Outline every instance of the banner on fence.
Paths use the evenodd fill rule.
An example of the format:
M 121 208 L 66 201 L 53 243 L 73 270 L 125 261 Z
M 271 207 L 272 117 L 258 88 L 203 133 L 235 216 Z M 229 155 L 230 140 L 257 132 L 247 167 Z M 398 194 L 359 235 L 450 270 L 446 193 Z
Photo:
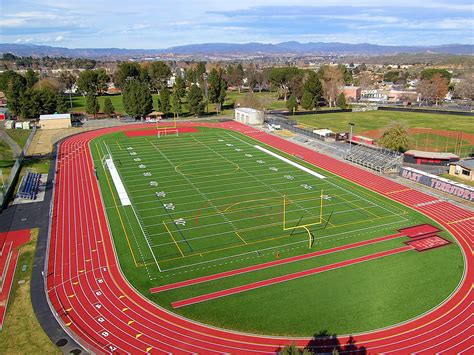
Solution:
M 473 202 L 474 200 L 474 188 L 469 186 L 446 179 L 415 169 L 407 167 L 402 167 L 400 171 L 400 176 L 414 182 L 419 183 L 432 188 L 457 197 Z

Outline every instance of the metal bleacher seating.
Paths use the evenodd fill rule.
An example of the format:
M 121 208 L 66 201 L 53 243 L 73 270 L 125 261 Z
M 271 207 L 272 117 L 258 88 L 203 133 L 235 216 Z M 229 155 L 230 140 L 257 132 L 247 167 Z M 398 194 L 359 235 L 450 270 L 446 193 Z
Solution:
M 23 178 L 18 191 L 17 196 L 21 198 L 35 200 L 38 192 L 41 174 L 37 173 L 28 172 Z
M 403 158 L 402 154 L 388 149 L 375 147 L 371 147 L 363 145 L 353 145 L 351 150 L 344 156 L 344 159 L 382 173 L 398 172 L 402 164 Z

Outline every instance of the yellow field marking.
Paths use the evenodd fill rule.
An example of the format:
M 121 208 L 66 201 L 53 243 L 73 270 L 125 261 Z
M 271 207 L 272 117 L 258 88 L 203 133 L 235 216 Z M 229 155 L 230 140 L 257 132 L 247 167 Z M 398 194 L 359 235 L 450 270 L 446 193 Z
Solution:
M 120 150 L 122 150 L 122 148 L 117 140 L 115 141 Z
M 448 222 L 447 223 L 448 225 L 453 224 L 460 223 L 465 221 L 472 220 L 474 219 L 474 217 L 470 217 L 466 218 L 454 221 Z
M 125 298 L 125 295 L 121 295 L 120 294 L 119 299 Z
M 172 239 L 179 251 L 182 256 L 183 258 L 184 256 L 184 254 L 178 244 L 173 236 L 173 235 L 167 226 L 164 220 L 163 222 L 162 222 Z
M 243 243 L 247 245 L 248 243 L 238 234 L 240 233 L 235 232 L 236 235 L 241 239 Z
M 72 323 L 72 322 L 69 322 L 65 324 L 67 325 L 65 326 L 70 327 Z
M 142 333 L 137 333 L 135 337 L 137 339 L 143 335 Z
M 130 308 L 126 307 L 122 309 L 122 312 L 128 311 L 129 309 Z
M 385 194 L 388 195 L 404 192 L 410 191 L 413 189 L 407 188 L 405 189 L 397 190 L 388 192 L 388 193 Z
M 73 308 L 69 308 L 65 310 L 68 312 L 71 312 Z
M 129 325 L 130 325 L 134 323 L 136 321 L 133 320 L 131 320 L 126 323 Z
M 148 353 L 154 348 L 152 347 L 148 347 L 146 350 L 147 354 Z
M 123 230 L 126 237 L 127 243 L 132 256 L 132 257 L 135 267 L 138 267 L 134 253 L 132 249 L 131 245 L 123 220 L 121 216 L 120 210 L 117 205 L 117 202 L 110 183 L 107 172 L 106 172 L 104 168 L 104 174 L 106 178 L 106 180 L 114 202 L 115 208 L 119 217 L 121 224 Z M 99 156 L 100 156 L 100 152 L 99 151 L 97 143 L 96 145 L 96 149 Z
M 73 298 L 76 296 L 73 294 L 69 295 L 68 294 L 68 298 Z

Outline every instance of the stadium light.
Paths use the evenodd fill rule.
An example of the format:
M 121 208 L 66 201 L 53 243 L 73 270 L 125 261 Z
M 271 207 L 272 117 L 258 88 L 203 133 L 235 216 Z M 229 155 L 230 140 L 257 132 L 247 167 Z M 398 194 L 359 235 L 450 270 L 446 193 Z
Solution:
M 352 140 L 353 130 L 353 126 L 356 126 L 354 125 L 356 124 L 349 122 L 350 128 L 350 134 L 349 139 L 350 147 L 350 151 L 352 147 Z

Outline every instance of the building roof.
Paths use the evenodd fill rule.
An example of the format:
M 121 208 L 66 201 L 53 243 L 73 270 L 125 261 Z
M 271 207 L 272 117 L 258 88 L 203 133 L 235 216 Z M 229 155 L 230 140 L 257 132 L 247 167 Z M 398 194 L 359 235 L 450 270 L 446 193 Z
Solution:
M 434 159 L 443 159 L 460 158 L 457 155 L 450 153 L 428 152 L 424 151 L 413 150 L 409 150 L 405 152 L 405 154 L 410 155 L 421 158 Z
M 249 114 L 251 114 L 258 113 L 259 111 L 255 109 L 251 108 L 237 108 L 234 110 L 242 112 Z
M 50 114 L 48 115 L 40 115 L 40 120 L 48 120 L 65 119 L 71 119 L 71 114 Z
M 466 168 L 470 170 L 474 170 L 474 159 L 465 159 L 467 160 L 462 160 L 455 163 L 450 164 L 453 165 L 458 165 L 464 168 Z

